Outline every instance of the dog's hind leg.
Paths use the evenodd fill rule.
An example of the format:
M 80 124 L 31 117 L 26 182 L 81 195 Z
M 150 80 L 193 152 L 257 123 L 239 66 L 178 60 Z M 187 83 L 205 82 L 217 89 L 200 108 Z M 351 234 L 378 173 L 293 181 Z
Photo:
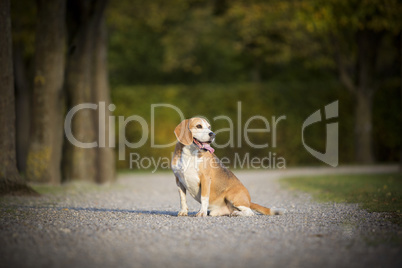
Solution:
M 231 212 L 230 216 L 255 216 L 254 212 L 250 209 L 250 205 L 251 203 L 249 194 L 247 190 L 239 194 L 240 193 L 232 194 L 234 195 L 229 194 L 226 199 L 226 201 L 227 205 Z
M 234 216 L 253 216 L 255 215 L 253 211 L 248 207 L 242 206 L 238 206 L 234 208 L 238 209 L 236 210 L 235 210 L 229 215 Z
M 215 207 L 211 209 L 209 215 L 212 216 L 228 216 L 232 213 L 226 205 L 222 205 L 224 206 Z

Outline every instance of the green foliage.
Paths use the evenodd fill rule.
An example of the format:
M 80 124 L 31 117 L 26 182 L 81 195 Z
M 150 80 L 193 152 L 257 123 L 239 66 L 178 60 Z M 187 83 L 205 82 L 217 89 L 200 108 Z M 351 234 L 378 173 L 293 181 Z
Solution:
M 402 21 L 399 16 L 402 12 L 402 2 L 397 0 L 388 0 L 384 1 L 380 0 L 312 0 L 299 2 L 295 18 L 302 32 L 308 31 L 306 35 L 309 38 L 304 38 L 312 47 L 311 52 L 330 55 L 331 59 L 319 57 L 324 68 L 335 64 L 334 59 L 336 59 L 336 64 L 341 65 L 353 76 L 357 75 L 359 66 L 357 66 L 356 61 L 359 50 L 357 42 L 357 37 L 358 33 L 365 31 L 375 34 L 378 40 L 382 40 L 384 36 L 396 39 L 402 29 Z M 379 43 L 382 45 L 376 53 L 379 61 L 377 68 L 379 70 L 377 79 L 382 81 L 400 75 L 395 74 L 391 71 L 386 72 L 382 69 L 392 67 L 394 70 L 399 67 L 395 60 L 397 56 L 392 54 L 396 53 L 398 45 L 384 47 L 384 41 Z M 367 52 L 359 51 L 364 54 Z
M 117 107 L 114 116 L 125 116 L 138 115 L 144 118 L 150 131 L 147 143 L 139 149 L 126 149 L 126 161 L 117 161 L 118 168 L 129 168 L 129 153 L 137 153 L 142 156 L 170 158 L 175 145 L 167 148 L 152 148 L 150 141 L 151 130 L 151 104 L 166 103 L 176 106 L 182 111 L 185 118 L 201 115 L 207 118 L 211 123 L 214 131 L 222 130 L 217 133 L 216 144 L 220 145 L 227 144 L 226 148 L 217 149 L 216 154 L 220 157 L 228 157 L 233 165 L 235 152 L 244 157 L 247 153 L 252 157 L 265 157 L 271 152 L 286 159 L 286 164 L 292 165 L 309 164 L 321 164 L 318 160 L 314 159 L 303 147 L 301 140 L 301 127 L 305 119 L 311 114 L 326 104 L 336 100 L 340 100 L 340 153 L 341 163 L 350 162 L 353 155 L 352 140 L 352 130 L 353 124 L 349 116 L 351 112 L 351 100 L 348 94 L 344 94 L 344 89 L 335 81 L 330 82 L 326 81 L 306 83 L 290 82 L 286 83 L 276 82 L 261 84 L 210 84 L 155 86 L 141 86 L 119 87 L 112 90 L 112 98 Z M 154 124 L 155 144 L 175 143 L 174 129 L 180 121 L 180 116 L 176 111 L 170 108 L 155 108 Z M 248 133 L 249 140 L 255 144 L 263 144 L 268 143 L 269 148 L 261 149 L 255 149 L 248 145 L 244 138 L 244 128 L 248 119 L 256 115 L 264 116 L 269 121 L 271 132 L 265 133 Z M 307 130 L 305 134 L 307 144 L 324 152 L 325 147 L 325 122 Z M 142 133 L 140 124 L 136 122 L 127 124 L 126 135 L 128 140 L 134 143 L 140 140 Z M 276 131 L 276 147 L 273 149 L 273 115 L 277 119 L 283 115 L 287 118 L 278 123 Z M 233 120 L 233 143 L 229 145 L 230 137 L 230 131 L 223 131 L 231 126 L 226 120 L 215 117 L 224 115 Z M 261 120 L 254 120 L 248 125 L 249 130 L 255 128 L 260 129 L 265 127 Z M 241 102 L 241 123 L 238 119 L 238 102 Z M 239 138 L 238 131 L 239 123 L 241 130 L 241 145 L 239 146 Z
M 343 30 L 355 32 L 359 30 L 367 29 L 377 31 L 389 31 L 398 34 L 402 26 L 400 15 L 402 11 L 402 5 L 400 1 L 396 0 L 345 0 L 313 0 L 309 1 L 303 1 L 300 5 L 303 18 L 307 23 L 307 28 L 312 32 L 316 31 L 325 33 L 332 32 L 338 35 L 344 35 Z
M 11 11 L 12 27 L 13 41 L 14 45 L 17 44 L 23 47 L 25 54 L 24 56 L 28 58 L 32 58 L 34 53 L 35 41 L 36 15 L 36 6 L 35 1 L 25 0 L 21 0 L 17 1 L 11 1 Z
M 219 131 L 216 138 L 216 144 L 220 145 L 227 144 L 224 148 L 217 148 L 216 153 L 219 157 L 228 157 L 232 163 L 237 152 L 242 159 L 248 152 L 251 157 L 264 157 L 270 153 L 276 153 L 276 157 L 284 157 L 288 166 L 312 164 L 317 165 L 323 164 L 309 154 L 303 146 L 301 140 L 301 128 L 304 121 L 311 114 L 332 101 L 339 100 L 339 155 L 340 163 L 353 163 L 354 152 L 353 117 L 353 97 L 335 80 L 329 80 L 309 82 L 275 82 L 259 84 L 252 83 L 224 84 L 173 85 L 159 86 L 122 86 L 112 89 L 112 99 L 117 108 L 114 114 L 117 118 L 121 115 L 125 118 L 134 115 L 138 115 L 144 118 L 148 125 L 148 139 L 144 146 L 136 149 L 126 148 L 126 161 L 117 161 L 118 167 L 122 169 L 129 168 L 129 153 L 137 153 L 144 157 L 165 157 L 170 159 L 174 146 L 166 148 L 151 148 L 151 105 L 161 103 L 170 104 L 175 106 L 182 111 L 185 118 L 201 115 L 207 118 L 211 122 L 213 131 Z M 397 161 L 399 153 L 400 139 L 398 132 L 400 125 L 393 124 L 399 120 L 400 99 L 399 90 L 395 88 L 377 92 L 374 107 L 374 120 L 373 125 L 375 132 L 375 153 L 379 161 Z M 174 109 L 158 107 L 155 111 L 154 118 L 154 132 L 155 144 L 167 144 L 175 141 L 174 129 L 180 121 L 180 116 Z M 268 143 L 269 148 L 261 149 L 255 149 L 246 143 L 243 132 L 247 120 L 256 115 L 261 115 L 269 121 L 271 132 L 265 133 L 248 133 L 249 140 L 255 144 L 263 144 Z M 322 152 L 325 150 L 326 122 L 322 121 L 305 129 L 306 144 Z M 134 143 L 140 140 L 142 136 L 142 129 L 139 123 L 134 121 L 127 125 L 126 132 L 127 140 Z M 273 149 L 273 142 L 272 117 L 278 118 L 283 115 L 287 116 L 285 120 L 280 121 L 277 125 L 276 136 L 276 147 Z M 225 115 L 233 121 L 234 135 L 232 144 L 228 144 L 231 137 L 229 131 L 223 131 L 231 126 L 225 119 L 215 119 L 221 115 Z M 241 146 L 238 146 L 238 102 L 241 102 Z M 247 128 L 265 128 L 262 120 L 253 120 Z M 116 144 L 118 144 L 119 133 L 116 137 Z M 396 96 L 389 100 L 390 95 Z
M 182 0 L 168 1 L 138 1 L 116 1 L 111 3 L 108 12 L 108 21 L 110 37 L 109 50 L 110 73 L 112 85 L 131 84 L 194 83 L 262 81 L 287 74 L 293 78 L 303 73 L 311 76 L 329 73 L 321 67 L 332 69 L 334 65 L 329 56 L 321 53 L 319 46 L 311 40 L 297 16 L 299 8 L 293 1 L 230 1 L 218 14 L 212 1 Z
M 289 79 L 333 77 L 335 72 L 334 54 L 338 48 L 344 55 L 346 61 L 350 61 L 352 66 L 355 50 L 355 34 L 357 30 L 368 29 L 380 32 L 387 32 L 391 37 L 400 33 L 402 23 L 399 18 L 402 11 L 402 6 L 399 0 L 366 0 L 362 1 L 332 0 L 283 1 L 241 0 L 223 1 L 177 0 L 166 1 L 162 0 L 147 1 L 143 0 L 110 1 L 107 10 L 109 37 L 109 58 L 110 80 L 113 85 L 181 83 L 220 83 L 262 81 L 283 78 L 284 73 Z M 27 0 L 12 2 L 13 37 L 15 42 L 23 42 L 27 58 L 32 57 L 34 48 L 36 13 L 35 3 Z M 392 58 L 390 55 L 396 51 L 394 47 L 390 49 L 382 48 L 381 58 Z
M 284 179 L 282 182 L 293 189 L 305 191 L 313 194 L 318 199 L 324 202 L 337 202 L 358 203 L 364 208 L 374 212 L 386 212 L 391 214 L 395 222 L 402 224 L 402 174 L 368 174 L 366 175 L 333 175 L 306 177 L 297 177 Z
M 358 30 L 368 29 L 387 33 L 392 36 L 397 35 L 402 27 L 398 16 L 402 11 L 402 5 L 396 0 L 339 1 L 335 0 L 284 1 L 238 0 L 228 1 L 217 9 L 218 1 L 181 0 L 167 1 L 124 0 L 111 2 L 108 11 L 108 23 L 110 31 L 109 55 L 111 79 L 112 85 L 131 84 L 194 83 L 222 83 L 276 80 L 285 73 L 291 79 L 298 79 L 302 76 L 310 79 L 334 76 L 336 70 L 335 53 L 343 53 L 343 60 L 352 70 L 356 51 L 355 35 Z M 381 58 L 385 58 L 396 49 L 382 49 Z
M 259 144 L 269 142 L 269 149 L 253 149 L 246 145 L 242 134 L 242 147 L 238 147 L 238 137 L 234 136 L 235 144 L 216 151 L 219 156 L 232 158 L 235 153 L 261 157 L 272 151 L 285 158 L 288 165 L 319 164 L 303 147 L 301 141 L 301 125 L 308 115 L 334 100 L 339 100 L 340 109 L 340 163 L 349 163 L 353 160 L 354 129 L 354 100 L 336 80 L 336 69 L 335 54 L 340 53 L 348 71 L 356 71 L 356 31 L 363 29 L 385 32 L 385 38 L 380 47 L 378 61 L 380 88 L 374 99 L 373 130 L 376 155 L 379 161 L 396 161 L 401 147 L 400 128 L 401 127 L 398 53 L 395 36 L 401 29 L 401 3 L 397 0 L 366 0 L 362 1 L 332 0 L 285 1 L 241 0 L 226 1 L 224 5 L 217 7 L 220 1 L 180 0 L 121 0 L 109 2 L 107 13 L 109 36 L 108 61 L 113 100 L 117 107 L 115 116 L 141 115 L 150 125 L 151 119 L 151 104 L 167 103 L 180 107 L 186 118 L 200 114 L 207 117 L 215 130 L 229 127 L 225 120 L 212 120 L 216 116 L 225 115 L 232 119 L 237 128 L 237 102 L 242 101 L 242 130 L 247 119 L 255 115 L 262 115 L 272 121 L 272 116 L 287 115 L 286 120 L 280 122 L 277 131 L 277 148 L 272 148 L 272 133 L 249 133 L 251 142 Z M 23 0 L 21 5 L 13 5 L 14 40 L 24 42 L 27 56 L 32 58 L 36 16 L 35 5 L 30 1 Z M 173 130 L 181 118 L 172 109 L 158 108 L 155 117 L 155 143 L 166 143 L 174 140 Z M 325 144 L 325 123 L 317 124 L 306 130 L 306 142 L 312 147 L 323 151 Z M 173 147 L 152 150 L 149 137 L 146 145 L 136 149 L 127 149 L 126 154 L 137 152 L 144 156 L 169 157 Z M 128 140 L 134 142 L 141 138 L 140 124 L 132 122 L 126 128 Z M 217 137 L 217 144 L 227 143 L 230 133 L 222 131 Z M 256 120 L 251 123 L 250 128 L 261 128 L 263 122 Z M 127 161 L 118 161 L 118 167 L 126 169 L 129 165 Z M 256 80 L 263 83 L 248 83 Z

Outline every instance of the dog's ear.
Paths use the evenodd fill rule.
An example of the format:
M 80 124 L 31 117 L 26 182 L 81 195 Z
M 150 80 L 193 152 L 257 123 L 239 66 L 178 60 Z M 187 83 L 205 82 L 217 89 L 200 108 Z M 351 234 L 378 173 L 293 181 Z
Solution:
M 189 129 L 189 119 L 185 119 L 187 120 L 184 120 L 176 127 L 174 132 L 178 141 L 183 144 L 185 145 L 189 145 L 192 144 L 193 140 L 193 136 L 190 130 Z

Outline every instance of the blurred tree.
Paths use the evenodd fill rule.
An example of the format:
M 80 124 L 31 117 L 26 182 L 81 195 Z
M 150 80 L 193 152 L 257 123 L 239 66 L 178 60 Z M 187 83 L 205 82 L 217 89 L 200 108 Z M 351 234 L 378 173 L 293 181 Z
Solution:
M 292 1 L 268 1 L 256 0 L 248 1 L 239 0 L 232 1 L 224 18 L 225 22 L 225 28 L 229 30 L 232 34 L 234 48 L 243 56 L 244 61 L 250 72 L 251 81 L 256 82 L 261 82 L 263 69 L 267 68 L 267 65 L 270 66 L 289 63 L 291 59 L 291 48 L 293 35 L 289 33 L 294 31 L 293 8 Z
M 400 111 L 402 115 L 402 29 L 399 34 L 399 40 L 398 44 L 399 48 L 399 52 L 398 59 L 399 57 L 400 76 L 400 103 Z M 402 146 L 400 143 L 400 151 L 399 158 L 400 156 L 399 163 L 399 170 L 401 174 L 402 172 Z M 400 118 L 401 123 L 399 125 L 399 136 L 401 140 L 402 138 L 402 119 Z
M 10 4 L 9 0 L 0 0 L 0 80 L 0 125 L 1 123 L 0 136 L 0 195 L 7 194 L 36 194 L 33 190 L 27 186 L 25 182 L 20 176 L 17 169 L 16 159 L 15 132 L 15 110 L 14 87 L 14 81 L 12 57 L 12 44 L 11 29 L 10 8 Z
M 123 0 L 112 2 L 108 14 L 108 24 L 110 31 L 110 69 L 112 80 L 112 85 L 125 84 L 193 83 L 206 82 L 227 82 L 258 81 L 270 79 L 275 75 L 293 72 L 289 77 L 302 70 L 299 62 L 306 63 L 303 67 L 310 70 L 311 66 L 320 68 L 328 62 L 327 56 L 317 53 L 317 46 L 312 46 L 308 35 L 300 29 L 302 25 L 294 18 L 298 4 L 294 1 L 269 1 L 255 0 L 245 1 L 241 0 L 225 1 L 221 0 L 207 1 L 192 0 L 154 1 L 139 0 L 135 1 Z M 313 54 L 317 59 L 304 60 Z
M 32 60 L 34 49 L 36 6 L 34 1 L 25 0 L 21 0 L 17 2 L 13 1 L 11 5 L 12 31 L 13 37 L 13 56 L 14 68 L 15 88 L 16 110 L 16 128 L 17 166 L 19 171 L 25 173 L 26 169 L 26 163 L 29 143 L 30 131 L 30 118 L 31 114 L 30 109 L 31 94 L 30 73 L 30 63 Z
M 42 182 L 57 184 L 61 182 L 61 171 L 60 173 L 62 151 L 63 133 L 64 96 L 63 92 L 65 57 L 65 23 L 66 1 L 62 0 L 49 1 L 43 0 L 38 0 L 38 21 L 36 33 L 35 64 L 35 68 L 34 83 L 32 101 L 32 129 L 27 164 L 26 176 L 29 181 Z
M 22 172 L 26 172 L 26 164 L 28 151 L 30 132 L 30 109 L 31 107 L 30 102 L 31 98 L 30 93 L 30 86 L 28 82 L 26 66 L 23 58 L 24 46 L 22 42 L 17 41 L 13 46 L 13 59 L 14 65 L 15 87 L 16 109 L 16 134 L 17 162 L 18 169 Z
M 96 182 L 101 183 L 112 181 L 115 176 L 115 161 L 114 150 L 109 143 L 110 138 L 114 139 L 114 137 L 109 137 L 114 133 L 109 131 L 110 127 L 109 116 L 112 115 L 108 107 L 111 103 L 108 74 L 107 55 L 107 32 L 105 19 L 102 15 L 99 27 L 95 31 L 93 55 L 93 83 L 92 87 L 93 95 L 93 102 L 96 103 L 104 102 L 105 104 L 104 119 L 95 120 L 96 139 L 99 143 L 95 153 L 96 178 Z M 99 110 L 99 113 L 104 112 Z
M 162 43 L 162 38 L 169 33 L 171 28 L 178 23 L 184 23 L 183 17 L 187 17 L 189 3 L 194 1 L 178 0 L 173 0 L 169 1 L 157 0 L 153 1 L 141 0 L 132 1 L 128 0 L 122 0 L 120 1 L 112 1 L 108 9 L 108 25 L 110 34 L 109 47 L 110 70 L 111 84 L 135 84 L 173 82 L 177 77 L 181 77 L 180 73 L 165 72 L 163 69 L 163 61 L 165 49 Z
M 381 87 L 381 81 L 378 76 L 378 62 L 383 38 L 387 34 L 398 34 L 402 27 L 400 17 L 402 10 L 402 3 L 397 0 L 367 0 L 363 1 L 357 0 L 311 0 L 302 2 L 300 17 L 306 24 L 308 31 L 317 36 L 322 44 L 327 46 L 333 55 L 337 66 L 340 80 L 355 97 L 356 102 L 355 109 L 355 149 L 356 161 L 360 163 L 371 163 L 375 160 L 373 155 L 372 118 L 373 95 L 377 89 Z
M 229 2 L 216 0 L 203 2 L 197 5 L 190 5 L 186 8 L 185 17 L 181 18 L 181 22 L 171 25 L 161 40 L 164 49 L 163 68 L 165 72 L 174 73 L 181 71 L 187 73 L 195 81 L 209 82 L 214 81 L 222 82 L 247 81 L 259 82 L 272 79 L 276 75 L 282 76 L 286 72 L 293 80 L 296 73 L 303 69 L 306 74 L 317 66 L 326 68 L 328 64 L 326 57 L 317 53 L 317 46 L 311 46 L 310 37 L 301 28 L 300 22 L 296 20 L 296 11 L 299 6 L 298 2 L 292 1 L 234 0 Z M 306 61 L 312 54 L 316 59 Z M 304 68 L 299 68 L 301 63 Z
M 68 14 L 69 49 L 66 73 L 66 89 L 68 97 L 68 107 L 74 107 L 77 105 L 85 103 L 92 103 L 102 100 L 109 104 L 106 63 L 105 44 L 99 44 L 99 42 L 105 42 L 106 39 L 104 35 L 102 23 L 107 0 L 87 1 L 72 0 L 67 3 L 68 9 Z M 65 180 L 81 180 L 93 182 L 103 182 L 112 180 L 114 171 L 114 162 L 109 162 L 111 149 L 82 148 L 72 144 L 68 140 L 65 144 L 63 162 L 63 176 Z M 78 141 L 86 143 L 97 141 L 97 128 L 98 113 L 90 109 L 82 109 L 73 116 L 72 123 L 72 133 Z
M 220 1 L 190 1 L 182 17 L 177 18 L 176 23 L 170 25 L 169 29 L 161 40 L 164 50 L 162 65 L 162 70 L 166 73 L 170 74 L 181 73 L 184 81 L 188 83 L 207 82 L 230 82 L 247 80 L 248 76 L 248 66 L 245 66 L 243 59 L 237 50 L 234 44 L 234 35 L 232 29 L 226 23 L 225 17 L 227 13 L 228 5 Z

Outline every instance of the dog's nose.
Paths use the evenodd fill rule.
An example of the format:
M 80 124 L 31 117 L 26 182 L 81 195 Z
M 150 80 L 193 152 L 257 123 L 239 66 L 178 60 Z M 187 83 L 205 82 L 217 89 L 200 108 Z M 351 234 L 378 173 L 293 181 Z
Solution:
M 215 137 L 215 133 L 211 132 L 210 131 L 209 135 L 212 139 L 213 138 Z

